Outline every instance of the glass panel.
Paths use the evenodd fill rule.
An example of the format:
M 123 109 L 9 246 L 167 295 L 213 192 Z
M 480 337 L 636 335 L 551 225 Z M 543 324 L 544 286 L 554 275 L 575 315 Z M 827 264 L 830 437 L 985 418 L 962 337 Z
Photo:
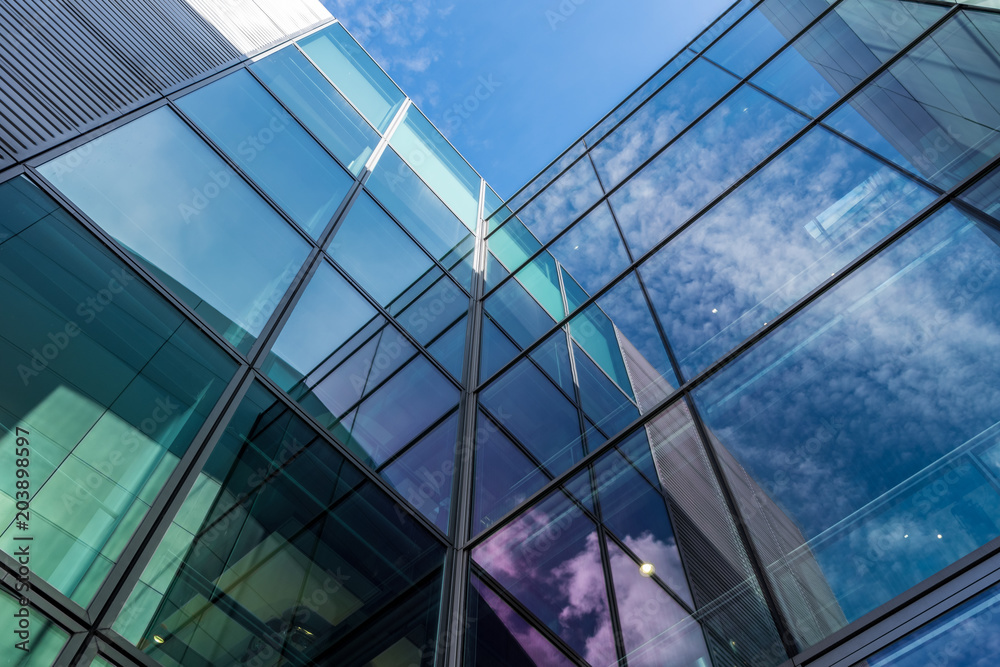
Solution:
M 559 328 L 549 338 L 532 351 L 529 355 L 563 390 L 569 396 L 575 396 L 575 390 L 572 370 L 570 360 L 566 334 L 565 329 Z
M 407 647 L 406 657 L 413 656 L 412 642 L 433 638 L 439 591 L 435 576 L 426 589 L 412 587 L 441 565 L 445 549 L 346 460 L 258 384 L 253 386 L 240 405 L 114 624 L 114 629 L 151 657 L 169 665 L 237 664 L 280 657 L 301 664 L 364 664 L 376 655 Z M 394 610 L 387 616 L 380 610 L 388 605 Z
M 480 393 L 480 404 L 485 408 L 524 445 L 526 449 L 554 474 L 559 474 L 581 458 L 583 454 L 579 418 L 576 408 L 530 360 L 524 358 Z
M 473 560 L 589 663 L 595 665 L 615 665 L 616 658 L 597 531 L 593 522 L 561 491 L 556 491 L 473 550 Z
M 679 133 L 715 102 L 738 83 L 737 79 L 708 61 L 698 59 L 649 100 L 634 114 L 617 128 L 598 146 L 590 152 L 605 187 L 609 189 L 618 184 L 637 167 Z
M 258 184 L 283 210 L 315 239 L 327 227 L 340 203 L 353 185 L 353 180 L 252 77 L 246 70 L 241 70 L 179 99 L 177 105 Z
M 638 667 L 660 667 L 664 665 L 706 666 L 712 664 L 700 625 L 652 579 L 641 574 L 638 564 L 609 539 L 607 544 L 617 604 L 621 615 L 622 634 L 629 666 Z
M 584 157 L 554 181 L 523 209 L 519 212 L 517 216 L 539 241 L 543 243 L 547 242 L 599 199 L 603 192 L 589 158 Z
M 352 38 L 339 22 L 302 39 L 297 43 L 319 68 L 380 132 L 385 132 L 405 98 L 402 93 L 382 70 Z
M 433 266 L 432 261 L 381 208 L 367 193 L 361 192 L 357 198 L 331 241 L 328 252 L 379 304 L 386 306 L 420 280 Z
M 463 317 L 438 338 L 427 348 L 431 355 L 440 362 L 453 377 L 461 383 L 463 379 L 464 360 L 468 318 Z
M 842 268 L 861 253 L 933 201 L 934 196 L 902 175 L 823 129 L 817 127 L 664 248 L 640 268 L 661 323 L 683 370 L 692 377 Z
M 295 47 L 287 47 L 255 63 L 250 68 L 253 72 L 312 133 L 357 176 L 361 171 L 379 141 L 378 135 L 372 128 L 315 67 Z
M 457 412 L 414 444 L 380 472 L 381 476 L 393 485 L 409 503 L 447 535 L 458 428 Z
M 860 663 L 869 667 L 923 667 L 929 664 L 952 665 L 988 665 L 996 656 L 996 638 L 1000 633 L 1000 607 L 1000 588 L 994 586 L 916 630 Z
M 487 183 L 485 190 L 484 213 L 483 211 L 484 217 L 488 218 L 494 214 L 503 204 L 503 200 L 498 196 L 491 186 Z
M 740 76 L 746 76 L 769 56 L 777 50 L 830 5 L 824 0 L 765 0 L 719 40 L 706 52 L 706 56 Z
M 540 250 L 542 246 L 530 231 L 522 224 L 518 218 L 514 218 L 488 238 L 487 245 L 495 257 L 501 261 L 508 271 L 515 271 L 523 265 L 536 251 Z
M 418 295 L 396 318 L 399 324 L 412 334 L 421 345 L 425 345 L 436 337 L 469 308 L 469 297 L 438 269 L 434 269 L 430 274 L 438 278 L 428 287 L 422 287 Z M 410 295 L 405 296 L 393 304 L 392 313 L 407 300 Z
M 550 479 L 539 466 L 512 442 L 484 412 L 478 414 L 476 442 L 475 483 L 473 517 L 473 533 L 477 534 L 488 528 L 544 486 Z
M 506 210 L 506 216 L 510 215 L 510 211 L 516 210 L 522 206 L 533 196 L 540 191 L 577 159 L 584 154 L 586 147 L 582 141 L 577 141 L 560 157 L 535 177 L 514 196 L 509 200 Z M 503 215 L 498 214 L 494 219 L 497 225 L 501 223 L 507 218 Z
M 565 310 L 557 265 L 553 257 L 547 252 L 543 252 L 515 274 L 515 278 L 526 290 L 546 311 L 554 321 L 558 321 L 565 317 Z
M 700 52 L 706 48 L 721 34 L 741 18 L 756 4 L 757 0 L 739 0 L 741 1 L 731 7 L 693 42 L 689 48 L 696 52 Z
M 611 196 L 610 201 L 627 241 L 635 256 L 643 254 L 677 228 L 803 126 L 806 119 L 748 86 L 739 90 L 680 138 Z
M 309 245 L 167 107 L 145 115 L 39 167 L 39 171 L 81 209 L 241 351 L 249 350 L 309 253 Z
M 689 50 L 684 50 L 673 58 L 650 79 L 628 97 L 594 128 L 585 135 L 585 141 L 588 146 L 592 147 L 599 141 L 618 123 L 627 116 L 681 69 L 694 58 L 696 54 Z
M 1000 148 L 1000 17 L 990 14 L 960 13 L 939 28 L 829 117 L 826 123 L 900 165 L 944 188 L 953 186 L 995 156 Z
M 519 349 L 499 328 L 488 315 L 484 313 L 483 318 L 483 327 L 480 356 L 480 383 L 488 378 L 516 355 Z
M 606 203 L 601 205 L 578 222 L 565 234 L 549 247 L 549 251 L 581 287 L 592 295 L 628 266 L 629 259 L 614 219 Z
M 0 629 L 4 636 L 4 652 L 7 656 L 2 664 L 9 667 L 31 667 L 39 665 L 55 665 L 60 652 L 69 639 L 69 633 L 56 625 L 35 608 L 20 604 L 19 600 L 5 591 L 0 591 L 0 616 L 3 620 Z
M 960 195 L 963 200 L 995 218 L 1000 219 L 1000 171 L 1000 167 L 995 169 Z
M 774 559 L 766 567 L 788 621 L 803 645 L 812 644 L 1000 535 L 1000 491 L 991 464 L 1000 439 L 998 377 L 1000 365 L 1000 252 L 997 232 L 946 207 L 694 391 L 759 550 Z
M 522 348 L 528 346 L 549 330 L 556 323 L 516 280 L 509 280 L 485 300 L 486 311 Z
M 0 482 L 0 516 L 4 516 L 0 548 L 14 555 L 26 535 L 42 547 L 31 557 L 31 572 L 83 606 L 88 604 L 236 371 L 235 362 L 126 268 L 61 209 L 24 178 L 0 184 L 0 200 L 13 206 L 4 209 L 3 229 L 12 233 L 0 243 L 0 301 L 10 315 L 0 320 L 0 468 L 8 472 Z M 16 504 L 30 501 L 30 515 L 20 521 Z M 26 478 L 14 473 L 29 466 Z
M 895 0 L 846 0 L 787 48 L 752 79 L 754 83 L 809 114 L 817 115 L 908 44 L 945 13 L 945 7 Z
M 488 293 L 499 284 L 499 282 L 507 277 L 509 273 L 499 261 L 493 253 L 488 253 L 487 258 L 487 262 L 485 282 L 485 288 Z
M 445 258 L 458 251 L 460 255 L 471 250 L 474 245 L 474 236 L 442 202 L 393 151 L 386 149 L 379 161 L 372 175 L 366 183 L 366 187 L 386 208 L 423 246 L 431 255 L 447 264 Z
M 412 106 L 407 111 L 403 123 L 395 130 L 390 139 L 391 145 L 466 225 L 470 230 L 475 231 L 478 217 L 479 193 L 481 180 L 479 176 L 416 107 Z
M 477 577 L 473 575 L 470 582 L 469 601 L 470 625 L 466 634 L 467 647 L 466 664 L 472 666 L 490 666 L 541 665 L 555 667 L 572 667 L 573 663 L 558 649 Z
M 639 417 L 639 411 L 628 395 L 618 386 L 578 346 L 574 343 L 573 347 L 579 385 L 581 406 L 585 414 L 605 433 L 611 435 L 623 430 Z M 588 448 L 592 450 L 605 439 L 594 440 L 588 437 Z

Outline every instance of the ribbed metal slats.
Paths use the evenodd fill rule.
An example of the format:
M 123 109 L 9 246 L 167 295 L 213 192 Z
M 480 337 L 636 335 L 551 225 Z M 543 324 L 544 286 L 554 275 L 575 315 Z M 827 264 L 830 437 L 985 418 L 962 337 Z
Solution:
M 0 5 L 0 167 L 10 165 L 8 158 L 23 160 L 108 121 L 223 66 L 238 62 L 247 54 L 270 46 L 295 33 L 331 18 L 318 0 L 269 0 L 263 4 L 251 0 L 35 0 L 4 0 Z

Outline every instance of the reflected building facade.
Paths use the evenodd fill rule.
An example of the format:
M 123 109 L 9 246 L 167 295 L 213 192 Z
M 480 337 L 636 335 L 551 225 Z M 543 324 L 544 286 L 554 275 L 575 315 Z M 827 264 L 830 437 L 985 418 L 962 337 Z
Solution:
M 717 667 L 970 665 L 995 655 L 1000 549 L 1000 9 L 986 4 L 899 0 L 740 0 L 513 197 L 500 198 L 335 19 L 310 0 L 282 4 L 162 0 L 155 15 L 83 1 L 73 16 L 55 16 L 39 3 L 21 0 L 0 10 L 3 24 L 29 46 L 0 46 L 16 67 L 0 98 L 6 116 L 0 132 L 0 457 L 0 566 L 5 665 L 355 665 L 368 667 L 557 665 Z

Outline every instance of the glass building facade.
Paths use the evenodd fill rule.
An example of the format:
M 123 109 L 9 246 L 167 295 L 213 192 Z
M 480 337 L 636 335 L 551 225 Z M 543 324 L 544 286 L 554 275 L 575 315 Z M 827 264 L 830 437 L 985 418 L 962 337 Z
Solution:
M 1000 565 L 1000 6 L 915 0 L 740 0 L 513 197 L 500 198 L 337 21 L 331 19 L 24 160 L 0 137 L 0 569 L 0 665 L 459 667 L 468 666 L 895 667 L 993 664 Z

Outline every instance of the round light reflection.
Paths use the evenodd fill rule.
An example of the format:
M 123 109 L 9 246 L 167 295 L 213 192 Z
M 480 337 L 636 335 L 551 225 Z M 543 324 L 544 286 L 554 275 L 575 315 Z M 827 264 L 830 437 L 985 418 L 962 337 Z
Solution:
M 653 564 L 649 563 L 644 563 L 639 567 L 640 575 L 647 577 L 651 577 L 655 572 L 655 568 Z

